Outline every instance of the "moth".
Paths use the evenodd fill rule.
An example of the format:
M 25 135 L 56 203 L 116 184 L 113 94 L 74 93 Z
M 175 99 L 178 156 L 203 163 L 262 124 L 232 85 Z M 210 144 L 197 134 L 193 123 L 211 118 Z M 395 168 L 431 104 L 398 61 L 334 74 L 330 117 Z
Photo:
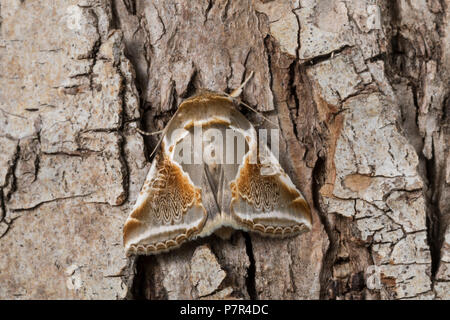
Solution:
M 123 228 L 123 242 L 128 255 L 139 254 L 154 254 L 178 247 L 184 242 L 200 237 L 204 237 L 228 228 L 259 233 L 263 235 L 280 236 L 296 235 L 311 229 L 312 220 L 309 206 L 302 195 L 282 168 L 278 160 L 265 143 L 261 142 L 254 127 L 237 108 L 237 98 L 248 79 L 230 95 L 208 91 L 204 91 L 182 102 L 162 133 L 159 153 L 155 156 L 145 182 L 134 206 Z

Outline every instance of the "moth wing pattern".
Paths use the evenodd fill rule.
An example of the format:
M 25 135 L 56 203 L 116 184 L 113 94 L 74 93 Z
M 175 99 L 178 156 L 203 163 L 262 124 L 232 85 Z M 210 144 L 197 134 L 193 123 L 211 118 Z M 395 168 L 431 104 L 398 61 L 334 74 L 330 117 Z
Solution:
M 298 234 L 311 228 L 311 218 L 309 206 L 267 146 L 258 144 L 258 135 L 252 124 L 237 110 L 233 99 L 222 94 L 207 92 L 188 99 L 181 103 L 178 109 L 167 125 L 161 142 L 159 154 L 154 159 L 141 192 L 124 226 L 123 233 L 125 248 L 128 254 L 154 254 L 177 247 L 186 241 L 201 237 L 205 237 L 226 227 L 248 231 L 254 231 L 266 235 L 282 236 Z M 244 146 L 242 153 L 236 151 L 237 144 L 231 147 L 240 163 L 207 163 L 203 158 L 197 163 L 185 163 L 180 153 L 187 155 L 200 154 L 195 139 L 195 128 L 201 127 L 205 130 L 212 129 L 222 132 L 223 138 L 231 128 L 235 137 L 241 141 L 240 146 Z M 216 142 L 202 140 L 201 147 L 212 147 Z M 193 138 L 195 143 L 188 144 Z
M 302 195 L 295 186 L 266 145 L 257 147 L 252 147 L 238 171 L 236 179 L 230 185 L 232 191 L 231 212 L 238 225 L 249 230 L 267 235 L 282 236 L 295 235 L 311 229 L 312 220 L 309 206 Z
M 204 225 L 206 218 L 206 212 L 201 202 L 201 192 L 190 180 L 177 163 L 173 161 L 163 153 L 155 157 L 139 196 L 124 226 L 123 232 L 124 244 L 128 254 L 149 254 L 168 250 L 177 247 L 194 236 Z

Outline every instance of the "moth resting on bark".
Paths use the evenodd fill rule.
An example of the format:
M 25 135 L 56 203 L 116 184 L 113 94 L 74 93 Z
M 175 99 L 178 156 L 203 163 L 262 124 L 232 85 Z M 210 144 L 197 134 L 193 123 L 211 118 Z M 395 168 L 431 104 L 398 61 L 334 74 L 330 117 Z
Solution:
M 264 235 L 279 236 L 296 235 L 311 229 L 311 218 L 310 209 L 304 198 L 281 167 L 278 161 L 269 148 L 258 140 L 257 132 L 253 126 L 236 108 L 238 103 L 235 98 L 242 92 L 242 86 L 230 95 L 206 91 L 182 102 L 164 130 L 159 152 L 154 159 L 144 184 L 136 202 L 123 228 L 123 240 L 127 254 L 153 254 L 176 248 L 186 241 L 200 237 L 204 237 L 227 227 L 247 231 L 257 232 Z M 216 148 L 224 141 L 216 141 L 217 137 L 227 137 L 226 148 Z M 214 156 L 205 159 L 203 149 L 211 152 Z M 215 139 L 204 139 L 205 135 L 215 136 Z M 198 138 L 198 131 L 206 133 Z

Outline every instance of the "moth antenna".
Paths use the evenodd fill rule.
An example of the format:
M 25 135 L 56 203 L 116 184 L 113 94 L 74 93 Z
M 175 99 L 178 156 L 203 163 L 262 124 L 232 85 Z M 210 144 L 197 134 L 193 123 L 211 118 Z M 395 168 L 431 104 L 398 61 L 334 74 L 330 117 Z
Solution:
M 161 134 L 157 144 L 150 155 L 149 158 L 153 158 L 152 157 L 161 144 L 163 140 L 166 133 L 167 133 L 167 129 L 172 121 L 178 113 L 180 109 L 176 109 L 178 110 L 176 111 L 168 122 L 163 130 L 157 131 L 152 133 L 148 133 L 137 128 L 137 131 L 145 135 L 152 135 Z
M 242 93 L 243 89 L 250 79 L 253 77 L 254 73 L 252 70 L 250 74 L 239 87 L 232 92 L 231 92 L 230 96 L 233 98 L 235 98 L 239 97 Z
M 229 94 L 225 94 L 234 99 L 238 97 L 242 94 L 243 89 L 250 79 L 253 77 L 254 73 L 252 70 L 250 74 L 239 87 Z M 252 111 L 258 114 L 265 120 L 271 123 L 277 127 L 278 127 L 278 124 L 275 123 L 266 117 L 260 112 L 256 110 L 242 101 L 237 101 Z
M 153 132 L 146 132 L 138 128 L 136 128 L 136 132 L 137 131 L 141 134 L 147 136 L 151 136 L 159 134 L 163 132 L 164 130 L 157 131 Z
M 147 136 L 151 136 L 159 134 L 162 134 L 157 144 L 153 150 L 149 157 L 150 158 L 153 156 L 160 145 L 164 137 L 165 131 L 165 129 L 163 130 L 152 132 L 146 132 L 138 128 L 136 128 L 136 131 L 143 135 Z
M 271 123 L 277 127 L 278 127 L 278 124 L 274 122 L 266 117 L 260 112 L 253 108 L 247 104 L 241 101 L 238 101 L 239 104 L 241 104 L 246 107 L 250 110 L 261 116 L 263 119 Z
M 163 130 L 159 132 L 163 133 L 162 134 L 158 141 L 157 145 L 155 147 L 149 157 L 149 158 L 153 158 L 152 157 L 161 144 L 166 132 L 166 129 Z

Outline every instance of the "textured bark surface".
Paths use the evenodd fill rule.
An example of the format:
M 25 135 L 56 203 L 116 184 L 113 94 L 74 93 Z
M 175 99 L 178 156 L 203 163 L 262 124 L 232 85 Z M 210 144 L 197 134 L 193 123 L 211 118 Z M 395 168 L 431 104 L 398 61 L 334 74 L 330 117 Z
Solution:
M 120 0 L 0 0 L 0 298 L 151 299 L 209 299 L 213 298 L 266 299 L 450 299 L 450 96 L 450 0 L 387 1 L 351 0 L 246 1 Z M 181 101 L 201 88 L 228 93 L 239 85 L 251 71 L 256 72 L 240 98 L 279 125 L 281 131 L 280 162 L 313 209 L 313 231 L 294 238 L 274 239 L 236 231 L 227 241 L 215 235 L 189 243 L 174 251 L 153 256 L 126 259 L 122 245 L 122 227 L 149 170 L 149 155 L 157 142 L 157 136 L 144 138 L 135 130 L 161 131 Z M 244 107 L 242 111 L 257 128 L 268 128 L 272 125 Z

